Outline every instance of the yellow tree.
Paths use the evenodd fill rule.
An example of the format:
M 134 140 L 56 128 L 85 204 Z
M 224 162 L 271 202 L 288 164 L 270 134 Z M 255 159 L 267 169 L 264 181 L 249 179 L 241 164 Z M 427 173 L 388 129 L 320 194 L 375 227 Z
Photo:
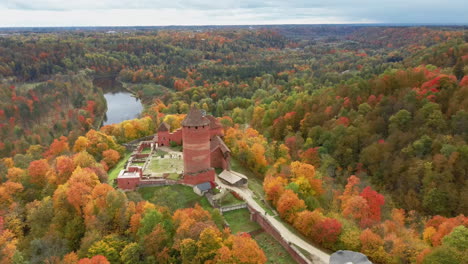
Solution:
M 25 170 L 15 167 L 11 167 L 13 168 L 9 168 L 7 172 L 7 179 L 13 182 L 20 182 L 24 180 L 26 174 Z
M 75 142 L 74 146 L 73 147 L 73 151 L 76 152 L 80 152 L 86 150 L 88 146 L 89 142 L 89 141 L 86 137 L 82 136 L 80 136 Z
M 67 192 L 66 190 L 67 197 L 67 201 L 75 208 L 78 213 L 81 213 L 85 205 L 88 204 L 91 199 L 92 190 L 99 182 L 97 175 L 91 170 L 86 168 L 82 169 L 81 167 L 77 167 L 71 176 L 67 183 Z
M 197 243 L 197 247 L 198 249 L 197 253 L 196 258 L 200 263 L 204 263 L 209 260 L 212 260 L 216 255 L 218 250 L 222 247 L 222 243 L 221 232 L 214 227 L 208 227 L 200 234 L 200 238 Z

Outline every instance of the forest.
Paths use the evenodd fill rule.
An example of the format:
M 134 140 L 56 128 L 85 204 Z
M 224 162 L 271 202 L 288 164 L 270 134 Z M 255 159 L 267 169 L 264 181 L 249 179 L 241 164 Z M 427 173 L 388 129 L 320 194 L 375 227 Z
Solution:
M 316 245 L 331 252 L 342 249 L 363 252 L 375 263 L 468 263 L 468 235 L 468 29 L 464 27 L 445 27 L 322 26 L 288 25 L 284 26 L 237 27 L 123 28 L 108 32 L 95 29 L 23 31 L 15 34 L 8 30 L 0 38 L 0 263 L 267 263 L 267 258 L 259 245 L 246 233 L 234 234 L 224 226 L 221 213 L 198 206 L 174 210 L 148 201 L 134 193 L 127 193 L 114 188 L 108 174 L 126 155 L 123 143 L 154 134 L 162 120 L 177 129 L 191 105 L 195 105 L 218 118 L 223 126 L 226 142 L 236 160 L 263 182 L 264 197 L 285 223 Z M 106 104 L 102 79 L 117 83 L 145 103 L 140 118 L 102 127 Z

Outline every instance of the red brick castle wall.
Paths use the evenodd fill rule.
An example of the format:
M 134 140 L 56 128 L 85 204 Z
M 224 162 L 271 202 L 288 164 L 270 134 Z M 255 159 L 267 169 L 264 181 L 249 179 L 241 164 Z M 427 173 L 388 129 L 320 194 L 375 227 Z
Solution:
M 211 168 L 210 153 L 210 130 L 208 124 L 203 126 L 197 126 L 191 127 L 187 126 L 183 126 L 182 130 L 183 144 L 184 166 L 184 173 L 194 173 L 207 170 Z

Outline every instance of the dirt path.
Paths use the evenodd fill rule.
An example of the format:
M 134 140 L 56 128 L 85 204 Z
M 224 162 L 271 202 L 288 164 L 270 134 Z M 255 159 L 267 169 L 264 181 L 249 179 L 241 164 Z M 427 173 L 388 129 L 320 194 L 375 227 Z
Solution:
M 278 230 L 285 240 L 289 241 L 305 250 L 315 257 L 312 263 L 323 264 L 329 264 L 330 255 L 315 247 L 310 244 L 292 232 L 285 226 L 273 216 L 267 214 L 263 208 L 253 199 L 253 193 L 250 189 L 231 186 L 225 184 L 216 176 L 216 182 L 218 185 L 230 190 L 232 190 L 239 194 L 247 203 L 251 207 L 257 211 L 260 212 L 263 217 L 269 220 L 270 223 Z

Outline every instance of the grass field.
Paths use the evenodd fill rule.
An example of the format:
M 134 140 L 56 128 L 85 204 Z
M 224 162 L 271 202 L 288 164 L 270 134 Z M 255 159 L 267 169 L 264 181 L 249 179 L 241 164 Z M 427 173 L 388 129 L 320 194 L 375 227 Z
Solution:
M 143 154 L 147 154 L 151 153 L 151 149 L 149 148 L 145 148 L 139 153 Z
M 181 145 L 176 145 L 178 146 L 171 146 L 170 149 L 174 151 L 181 152 L 183 151 L 183 149 Z
M 267 263 L 274 264 L 285 264 L 296 263 L 292 257 L 289 254 L 272 236 L 265 232 L 261 232 L 263 233 L 258 234 L 253 237 L 265 253 L 268 259 Z
M 244 201 L 240 200 L 235 197 L 230 193 L 227 193 L 221 200 L 221 206 L 235 205 L 238 204 L 244 203 Z
M 181 177 L 181 175 L 177 173 L 170 173 L 170 174 L 167 178 L 171 180 L 179 180 Z
M 155 153 L 156 156 L 159 156 L 168 154 L 168 152 L 158 149 L 157 149 Z
M 147 168 L 150 172 L 158 173 L 162 173 L 179 172 L 183 170 L 183 161 L 180 159 L 174 159 L 166 158 L 162 159 L 158 158 L 153 158 L 151 162 Z
M 130 158 L 131 152 L 127 151 L 126 151 L 124 156 L 117 164 L 117 165 L 108 172 L 108 180 L 109 184 L 113 186 L 113 180 L 117 178 L 118 175 L 121 170 L 124 169 L 124 166 L 127 160 Z
M 250 220 L 250 214 L 248 210 L 248 209 L 243 208 L 245 209 L 240 209 L 227 212 L 226 211 L 223 215 L 226 221 L 229 223 L 230 227 L 232 233 L 235 234 L 239 232 L 251 232 L 257 230 L 261 228 L 257 223 Z
M 151 202 L 158 205 L 165 206 L 169 208 L 174 211 L 178 209 L 183 208 L 193 207 L 196 203 L 200 204 L 203 208 L 207 209 L 211 209 L 210 205 L 205 197 L 201 197 L 194 193 L 192 188 L 187 186 L 181 185 L 172 185 L 168 186 L 146 187 L 141 187 L 138 191 L 141 195 L 143 199 Z

